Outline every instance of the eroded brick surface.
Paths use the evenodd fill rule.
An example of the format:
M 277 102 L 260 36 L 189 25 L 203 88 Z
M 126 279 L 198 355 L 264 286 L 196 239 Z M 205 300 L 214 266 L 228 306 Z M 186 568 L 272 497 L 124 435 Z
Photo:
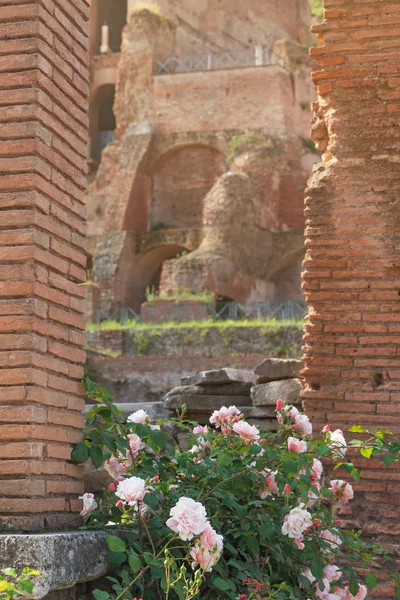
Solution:
M 29 1 L 2 2 L 0 8 L 0 107 L 0 455 L 0 530 L 34 530 L 69 527 L 77 523 L 76 513 L 80 506 L 75 497 L 82 491 L 81 469 L 67 464 L 73 443 L 80 438 L 82 399 L 81 378 L 85 354 L 82 350 L 84 322 L 82 318 L 84 291 L 80 285 L 85 279 L 86 256 L 85 252 L 84 195 L 86 168 L 88 67 L 87 62 L 87 45 L 89 6 L 86 0 Z
M 400 67 L 399 40 L 399 1 L 325 0 L 325 22 L 314 27 L 320 45 L 310 51 L 321 68 L 313 73 L 313 79 L 320 96 L 314 107 L 313 138 L 324 153 L 323 161 L 317 168 L 306 192 L 306 257 L 304 262 L 303 285 L 309 310 L 304 336 L 304 354 L 306 387 L 303 395 L 307 412 L 313 417 L 316 429 L 328 422 L 345 430 L 354 424 L 388 428 L 398 433 L 400 429 L 400 360 L 399 343 L 400 299 L 398 245 L 400 226 L 398 196 L 400 187 L 399 156 L 400 133 L 397 113 L 400 109 L 400 79 L 396 77 Z M 398 545 L 398 469 L 384 470 L 379 462 L 361 460 L 361 479 L 353 512 L 343 514 L 343 519 L 360 527 L 375 539 Z M 375 592 L 380 597 L 387 596 L 388 589 L 383 587 Z

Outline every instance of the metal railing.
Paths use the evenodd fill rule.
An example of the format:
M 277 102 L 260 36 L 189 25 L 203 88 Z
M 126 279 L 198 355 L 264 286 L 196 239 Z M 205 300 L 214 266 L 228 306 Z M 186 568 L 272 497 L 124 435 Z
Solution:
M 259 302 L 244 304 L 237 302 L 229 302 L 217 309 L 208 304 L 203 304 L 204 318 L 217 321 L 230 320 L 260 320 L 270 318 L 274 318 L 278 320 L 301 320 L 305 317 L 307 309 L 305 305 L 299 302 L 287 301 L 278 304 L 274 304 Z M 171 309 L 167 314 L 164 306 L 162 311 L 157 311 L 157 302 L 153 302 L 153 311 L 160 316 L 160 319 L 181 322 L 196 320 L 200 317 L 198 309 L 193 309 L 178 302 L 171 303 Z M 121 323 L 131 320 L 139 323 L 143 322 L 140 314 L 133 309 L 128 307 L 123 307 L 110 312 L 99 308 L 95 312 L 95 322 L 110 321 L 117 321 Z
M 207 71 L 267 66 L 273 64 L 279 64 L 283 67 L 283 61 L 271 52 L 271 50 L 262 46 L 256 46 L 255 48 L 237 52 L 210 53 L 204 54 L 180 56 L 173 55 L 169 56 L 164 60 L 155 60 L 153 71 L 155 75 L 167 74 L 186 73 L 201 71 Z

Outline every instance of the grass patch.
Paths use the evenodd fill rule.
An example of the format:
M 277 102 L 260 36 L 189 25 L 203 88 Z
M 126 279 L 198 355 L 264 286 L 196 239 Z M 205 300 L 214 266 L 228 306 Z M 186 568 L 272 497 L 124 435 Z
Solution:
M 144 2 L 139 2 L 131 9 L 130 14 L 139 13 L 143 11 L 147 11 L 159 17 L 162 17 L 161 12 L 159 7 L 156 3 L 152 2 L 148 2 L 142 1 Z
M 148 287 L 146 290 L 146 299 L 148 302 L 152 302 L 164 300 L 176 301 L 177 302 L 185 300 L 190 300 L 199 302 L 203 303 L 212 304 L 214 300 L 214 294 L 207 292 L 202 292 L 196 294 L 187 289 L 176 290 L 172 293 L 168 293 L 163 291 L 156 291 L 153 289 Z
M 150 330 L 187 329 L 206 330 L 212 328 L 216 328 L 225 331 L 233 328 L 244 327 L 258 327 L 267 328 L 272 331 L 278 330 L 284 327 L 295 327 L 300 330 L 304 324 L 304 320 L 278 320 L 271 318 L 269 319 L 239 320 L 235 321 L 234 320 L 214 321 L 210 320 L 206 321 L 191 321 L 179 323 L 172 321 L 159 324 L 144 323 L 140 323 L 134 320 L 129 320 L 122 323 L 115 321 L 104 321 L 101 323 L 88 323 L 86 329 L 88 331 L 121 330 L 135 329 L 138 330 Z

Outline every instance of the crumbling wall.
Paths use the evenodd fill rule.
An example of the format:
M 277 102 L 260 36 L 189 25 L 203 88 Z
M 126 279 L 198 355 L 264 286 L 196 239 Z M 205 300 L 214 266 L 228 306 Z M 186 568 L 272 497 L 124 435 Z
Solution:
M 326 423 L 344 430 L 355 424 L 387 428 L 399 433 L 400 373 L 399 333 L 400 329 L 399 288 L 400 265 L 399 252 L 400 215 L 398 198 L 400 185 L 399 156 L 400 136 L 398 122 L 400 92 L 398 38 L 400 31 L 400 1 L 325 0 L 325 22 L 314 27 L 320 46 L 311 50 L 319 68 L 312 76 L 320 97 L 314 107 L 313 137 L 324 154 L 323 161 L 315 170 L 306 193 L 306 257 L 304 262 L 303 285 L 309 311 L 304 337 L 305 349 L 303 374 L 306 382 L 304 397 L 306 410 L 313 418 L 316 429 Z M 377 461 L 361 460 L 361 482 L 357 487 L 359 495 L 349 519 L 366 533 L 380 540 L 398 543 L 399 474 L 397 470 L 384 471 Z M 376 592 L 383 596 L 387 592 L 384 587 Z

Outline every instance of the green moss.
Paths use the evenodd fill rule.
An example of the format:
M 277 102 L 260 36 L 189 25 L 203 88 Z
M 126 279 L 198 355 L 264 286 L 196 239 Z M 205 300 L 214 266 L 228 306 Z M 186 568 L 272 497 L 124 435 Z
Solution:
M 148 287 L 146 290 L 146 300 L 149 302 L 154 302 L 162 300 L 171 300 L 177 302 L 186 300 L 195 301 L 208 304 L 212 304 L 214 300 L 214 294 L 205 291 L 198 293 L 194 293 L 188 289 L 184 289 L 176 290 L 173 292 L 156 291 L 152 288 Z
M 309 0 L 309 4 L 311 12 L 311 14 L 315 17 L 322 19 L 323 17 L 323 0 Z
M 126 321 L 122 323 L 115 321 L 104 321 L 101 323 L 88 323 L 86 327 L 87 331 L 114 330 L 125 330 L 130 329 L 155 331 L 159 330 L 178 329 L 192 329 L 201 330 L 205 336 L 213 329 L 233 328 L 233 332 L 236 327 L 263 327 L 268 334 L 278 331 L 283 327 L 293 326 L 301 330 L 304 324 L 303 320 L 279 320 L 268 318 L 266 319 L 260 319 L 237 321 L 232 320 L 220 321 L 193 321 L 178 323 L 171 321 L 160 324 L 142 323 L 132 320 Z
M 150 349 L 151 341 L 150 337 L 146 331 L 142 331 L 135 334 L 132 339 L 133 345 L 137 354 L 140 355 L 147 355 Z

